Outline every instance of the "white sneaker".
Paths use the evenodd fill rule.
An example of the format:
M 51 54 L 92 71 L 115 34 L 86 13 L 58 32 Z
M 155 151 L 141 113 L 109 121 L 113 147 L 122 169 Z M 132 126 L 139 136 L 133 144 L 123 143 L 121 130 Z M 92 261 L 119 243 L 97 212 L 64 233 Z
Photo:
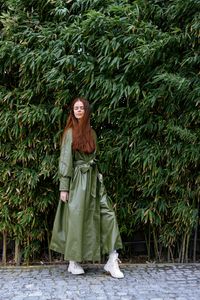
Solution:
M 68 272 L 70 272 L 75 275 L 85 274 L 83 273 L 85 273 L 82 267 L 77 262 L 73 261 L 69 261 Z
M 112 277 L 117 278 L 124 278 L 124 274 L 120 271 L 118 263 L 118 260 L 120 263 L 120 260 L 118 258 L 118 253 L 116 252 L 112 252 L 109 256 L 109 258 L 105 266 L 104 265 L 104 269 L 105 271 L 110 273 Z

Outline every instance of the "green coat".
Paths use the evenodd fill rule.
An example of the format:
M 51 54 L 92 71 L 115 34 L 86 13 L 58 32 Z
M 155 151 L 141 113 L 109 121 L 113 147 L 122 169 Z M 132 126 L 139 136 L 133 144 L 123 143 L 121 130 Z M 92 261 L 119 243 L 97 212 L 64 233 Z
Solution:
M 85 261 L 100 261 L 101 254 L 110 253 L 112 250 L 122 248 L 122 244 L 116 219 L 112 206 L 105 189 L 102 176 L 98 170 L 95 158 L 97 153 L 87 154 L 72 151 L 72 131 L 70 128 L 64 137 L 62 145 L 59 165 L 60 185 L 60 191 L 69 191 L 69 199 L 66 203 L 60 200 L 58 206 L 55 218 L 54 223 L 50 248 L 53 250 L 63 254 L 65 260 L 73 260 L 78 262 Z

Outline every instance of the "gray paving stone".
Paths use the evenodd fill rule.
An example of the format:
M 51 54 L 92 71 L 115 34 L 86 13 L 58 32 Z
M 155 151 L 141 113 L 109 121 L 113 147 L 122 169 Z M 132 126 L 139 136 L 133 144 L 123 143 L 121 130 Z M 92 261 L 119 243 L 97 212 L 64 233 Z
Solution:
M 55 266 L 4 268 L 0 267 L 0 300 L 78 300 L 82 299 L 93 300 L 182 300 L 200 300 L 200 291 L 199 287 L 200 281 L 200 264 L 166 265 L 158 265 L 154 264 L 150 265 L 122 265 L 121 268 L 125 275 L 125 279 L 115 279 L 107 275 L 103 271 L 103 266 L 99 265 L 84 265 L 85 275 L 81 276 L 76 276 L 72 275 L 67 272 L 67 264 Z

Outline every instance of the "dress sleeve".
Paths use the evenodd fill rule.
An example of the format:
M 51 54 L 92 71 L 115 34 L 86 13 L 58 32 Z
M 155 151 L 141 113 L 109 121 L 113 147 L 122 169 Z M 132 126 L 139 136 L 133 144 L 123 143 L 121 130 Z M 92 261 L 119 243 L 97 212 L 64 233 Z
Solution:
M 70 129 L 68 129 L 63 138 L 62 144 L 61 147 L 61 151 L 59 163 L 59 173 L 58 171 L 60 183 L 59 188 L 60 191 L 69 191 L 70 183 L 71 178 L 73 173 L 73 162 L 72 143 L 72 130 Z

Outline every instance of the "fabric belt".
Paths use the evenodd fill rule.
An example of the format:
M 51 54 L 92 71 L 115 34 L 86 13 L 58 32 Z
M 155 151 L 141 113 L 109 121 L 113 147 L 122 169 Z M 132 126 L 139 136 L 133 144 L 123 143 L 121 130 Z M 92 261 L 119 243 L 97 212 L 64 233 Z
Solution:
M 80 160 L 74 162 L 74 166 L 77 167 L 77 166 L 81 168 L 80 169 L 82 173 L 86 173 L 90 168 L 91 167 L 97 166 L 96 165 L 96 161 L 97 160 L 93 159 L 88 161 Z
M 92 159 L 88 161 L 80 160 L 74 162 L 74 167 L 79 169 L 82 173 L 86 173 L 87 172 L 92 168 L 94 172 L 92 175 L 91 186 L 91 197 L 92 195 L 95 199 L 96 197 L 97 185 L 97 181 L 98 171 L 96 167 L 97 160 L 96 159 Z

